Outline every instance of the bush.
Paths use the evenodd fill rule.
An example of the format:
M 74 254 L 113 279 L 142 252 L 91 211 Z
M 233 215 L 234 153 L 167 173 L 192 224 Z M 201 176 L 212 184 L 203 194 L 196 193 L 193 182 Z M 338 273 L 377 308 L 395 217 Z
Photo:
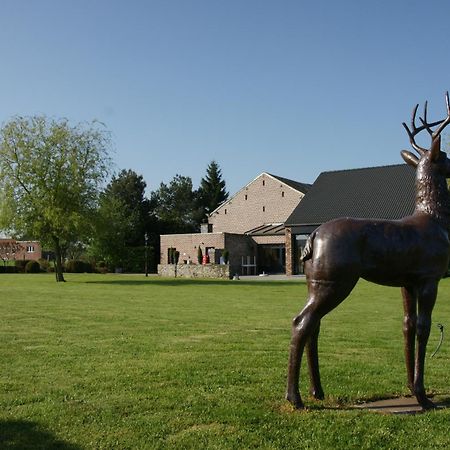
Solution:
M 222 252 L 222 254 L 223 260 L 225 264 L 228 264 L 229 260 L 229 251 L 226 249 L 225 248 Z
M 17 267 L 9 265 L 5 266 L 6 265 L 2 265 L 1 267 L 0 265 L 0 273 L 16 273 L 18 272 Z
M 39 258 L 39 263 L 42 271 L 49 272 L 50 264 L 48 260 L 46 259 L 41 258 L 40 260 Z
M 198 264 L 202 264 L 203 256 L 203 255 L 200 245 L 198 248 L 197 256 Z
M 96 272 L 101 273 L 103 274 L 108 273 L 108 266 L 106 262 L 104 261 L 100 261 L 98 262 L 97 262 L 95 267 L 96 271 Z
M 40 265 L 38 261 L 31 260 L 27 262 L 27 263 L 25 266 L 25 273 L 40 273 L 41 269 Z
M 93 269 L 92 270 L 92 265 L 88 262 L 83 261 L 79 260 L 70 260 L 66 262 L 65 267 L 65 271 L 68 273 L 92 273 Z
M 16 260 L 15 262 L 15 266 L 17 270 L 18 273 L 23 273 L 25 272 L 25 268 L 27 264 L 30 260 Z

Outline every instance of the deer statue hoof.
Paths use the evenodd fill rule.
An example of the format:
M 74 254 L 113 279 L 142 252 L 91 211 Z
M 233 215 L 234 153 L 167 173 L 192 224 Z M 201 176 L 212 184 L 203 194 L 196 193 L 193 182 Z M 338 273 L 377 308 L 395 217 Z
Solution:
M 421 397 L 417 398 L 419 404 L 422 408 L 424 410 L 428 410 L 435 409 L 437 408 L 436 404 L 429 399 L 425 396 L 419 396 Z
M 312 388 L 311 390 L 310 388 L 310 394 L 314 399 L 319 400 L 323 400 L 324 398 L 324 393 L 322 389 L 316 389 Z
M 304 409 L 305 407 L 303 403 L 299 394 L 291 394 L 287 393 L 286 396 L 286 400 L 290 402 L 294 408 L 300 410 L 300 409 Z

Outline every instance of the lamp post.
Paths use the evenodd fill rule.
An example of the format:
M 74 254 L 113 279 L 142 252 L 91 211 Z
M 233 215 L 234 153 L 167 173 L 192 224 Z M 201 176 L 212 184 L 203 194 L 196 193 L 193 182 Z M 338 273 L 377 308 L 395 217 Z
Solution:
M 145 276 L 148 277 L 148 235 L 146 231 L 144 236 L 145 242 Z

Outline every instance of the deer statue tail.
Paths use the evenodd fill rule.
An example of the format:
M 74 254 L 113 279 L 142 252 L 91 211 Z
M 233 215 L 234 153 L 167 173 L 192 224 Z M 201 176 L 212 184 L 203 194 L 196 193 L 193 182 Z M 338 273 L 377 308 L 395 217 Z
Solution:
M 315 230 L 308 238 L 305 246 L 302 252 L 300 259 L 304 262 L 312 258 L 313 252 L 313 242 L 316 234 Z

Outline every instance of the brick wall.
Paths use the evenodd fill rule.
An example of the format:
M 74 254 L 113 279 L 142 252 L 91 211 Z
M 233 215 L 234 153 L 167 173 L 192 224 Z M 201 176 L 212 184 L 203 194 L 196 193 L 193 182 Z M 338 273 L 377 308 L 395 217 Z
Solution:
M 14 239 L 0 239 L 0 249 L 1 257 L 10 260 L 39 260 L 42 256 L 42 250 L 40 242 L 36 241 L 17 241 Z M 15 253 L 11 254 L 10 248 L 15 248 Z
M 278 223 L 284 223 L 297 205 L 304 195 L 286 184 L 267 174 L 263 173 L 238 192 L 236 195 L 219 207 L 216 211 L 212 213 L 209 219 L 209 223 L 213 225 L 213 232 L 243 233 L 263 224 Z
M 286 226 L 285 231 L 285 241 L 286 263 L 286 275 L 290 276 L 293 275 L 294 260 L 293 247 L 294 243 L 293 242 L 292 229 Z
M 223 233 L 193 233 L 189 234 L 179 234 L 161 235 L 161 245 L 160 264 L 168 264 L 168 249 L 172 247 L 173 248 L 180 252 L 179 262 L 187 261 L 191 261 L 192 264 L 197 264 L 198 247 L 200 246 L 204 255 L 206 247 L 213 247 L 217 249 L 225 249 L 225 239 Z
M 168 248 L 174 248 L 180 252 L 179 264 L 184 264 L 184 261 L 189 261 L 193 266 L 198 264 L 197 257 L 198 247 L 200 246 L 204 255 L 206 247 L 212 247 L 219 251 L 220 255 L 222 250 L 226 248 L 229 252 L 229 257 L 230 273 L 241 273 L 241 269 L 242 257 L 253 256 L 257 255 L 257 246 L 255 242 L 250 236 L 230 233 L 194 233 L 190 234 L 183 234 L 161 235 L 161 256 L 160 261 L 162 266 L 168 264 Z

